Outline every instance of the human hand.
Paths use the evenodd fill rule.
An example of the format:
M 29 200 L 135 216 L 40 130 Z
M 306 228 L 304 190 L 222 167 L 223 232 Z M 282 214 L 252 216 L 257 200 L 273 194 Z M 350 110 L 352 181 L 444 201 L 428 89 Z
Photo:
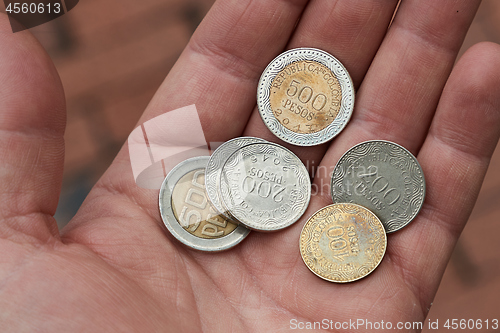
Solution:
M 48 331 L 102 330 L 211 331 L 274 331 L 290 329 L 290 319 L 312 322 L 327 318 L 334 321 L 362 318 L 375 322 L 423 322 L 453 247 L 471 211 L 499 133 L 499 81 L 500 49 L 494 44 L 481 44 L 468 51 L 452 71 L 454 60 L 479 1 L 404 1 L 389 32 L 385 34 L 397 1 L 218 1 L 217 2 L 150 104 L 140 123 L 181 106 L 196 104 L 208 141 L 223 141 L 242 134 L 278 141 L 265 127 L 255 109 L 255 90 L 260 73 L 272 58 L 286 48 L 304 46 L 321 48 L 337 57 L 349 71 L 358 89 L 354 114 L 346 129 L 328 145 L 313 147 L 289 147 L 305 162 L 331 170 L 342 153 L 354 144 L 371 139 L 386 139 L 401 144 L 418 156 L 427 180 L 427 199 L 418 218 L 401 231 L 388 236 L 388 251 L 380 266 L 369 277 L 347 285 L 332 284 L 315 277 L 303 264 L 297 247 L 301 227 L 312 213 L 331 202 L 329 190 L 315 195 L 302 219 L 287 230 L 268 234 L 254 232 L 241 244 L 225 253 L 199 253 L 186 248 L 165 232 L 158 212 L 156 192 L 138 188 L 133 181 L 127 149 L 123 149 L 60 238 L 53 218 L 62 171 L 62 141 L 64 97 L 55 72 L 39 47 L 25 33 L 11 34 L 3 18 L 0 57 L 2 133 L 2 221 L 0 225 L 0 252 L 4 254 L 0 268 L 2 320 L 12 330 L 35 328 Z M 329 178 L 321 173 L 314 181 L 316 185 L 329 184 Z

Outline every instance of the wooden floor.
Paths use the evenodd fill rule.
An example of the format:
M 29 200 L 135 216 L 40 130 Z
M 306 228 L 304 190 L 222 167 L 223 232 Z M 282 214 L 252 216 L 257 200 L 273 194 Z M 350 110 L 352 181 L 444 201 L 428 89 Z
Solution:
M 57 215 L 61 226 L 72 216 L 94 182 L 105 169 L 126 138 L 157 88 L 175 61 L 199 22 L 214 0 L 99 0 L 81 1 L 74 10 L 62 18 L 32 30 L 52 56 L 60 73 L 66 91 L 68 103 L 68 118 L 66 164 L 63 193 Z M 473 214 L 459 241 L 448 266 L 428 318 L 432 321 L 439 320 L 441 327 L 447 319 L 500 319 L 500 149 L 497 149 Z M 464 49 L 479 41 L 487 40 L 500 43 L 500 0 L 484 0 L 464 44 Z M 484 328 L 480 332 L 492 331 Z

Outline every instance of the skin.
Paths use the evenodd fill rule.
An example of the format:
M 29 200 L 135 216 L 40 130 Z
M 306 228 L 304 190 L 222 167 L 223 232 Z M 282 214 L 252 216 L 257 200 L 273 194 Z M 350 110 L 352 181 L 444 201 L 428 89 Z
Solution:
M 126 144 L 89 195 L 69 226 L 59 233 L 53 215 L 56 210 L 61 183 L 64 155 L 65 99 L 58 75 L 47 55 L 28 32 L 12 34 L 6 16 L 0 16 L 0 219 L 0 321 L 3 330 L 20 332 L 101 331 L 241 332 L 289 331 L 291 319 L 307 321 L 363 319 L 396 323 L 424 321 L 454 246 L 472 210 L 500 132 L 500 46 L 490 43 L 475 44 L 454 66 L 456 55 L 478 6 L 478 0 L 404 0 L 388 29 L 397 0 L 218 0 L 208 14 L 142 116 L 139 123 L 179 107 L 196 104 L 208 142 L 222 141 L 245 134 L 279 142 L 264 126 L 255 107 L 255 91 L 260 74 L 270 60 L 287 48 L 303 46 L 321 48 L 335 55 L 348 68 L 357 89 L 355 112 L 348 126 L 332 143 L 314 147 L 290 147 L 302 160 L 331 169 L 342 154 L 354 144 L 371 139 L 391 140 L 404 146 L 417 156 L 427 180 L 427 196 L 421 212 L 409 226 L 388 236 L 388 248 L 384 260 L 372 275 L 355 283 L 338 285 L 321 280 L 310 272 L 300 258 L 298 243 L 300 231 L 308 217 L 331 201 L 328 189 L 313 196 L 304 217 L 289 229 L 274 233 L 253 233 L 237 247 L 219 254 L 195 252 L 181 245 L 164 230 L 157 206 L 157 191 L 141 189 L 134 183 Z M 329 184 L 328 175 L 318 174 L 313 183 Z

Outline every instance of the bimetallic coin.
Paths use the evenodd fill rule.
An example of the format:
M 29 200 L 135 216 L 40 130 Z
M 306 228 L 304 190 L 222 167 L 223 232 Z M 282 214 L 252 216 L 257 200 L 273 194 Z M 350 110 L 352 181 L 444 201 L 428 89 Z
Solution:
M 354 89 L 352 81 L 345 67 L 333 56 L 322 50 L 310 48 L 299 48 L 284 52 L 272 61 L 263 72 L 258 85 L 257 103 L 259 111 L 264 122 L 273 133 L 282 140 L 295 145 L 306 146 L 321 144 L 333 138 L 345 127 L 351 116 L 354 105 Z
M 388 233 L 401 229 L 413 220 L 420 210 L 423 204 L 425 195 L 425 181 L 422 169 L 417 160 L 411 153 L 401 146 L 392 142 L 379 140 L 363 142 L 349 149 L 341 158 L 335 167 L 332 177 L 331 186 L 332 198 L 334 203 L 347 202 L 355 203 L 363 206 L 374 212 L 382 222 Z
M 163 182 L 159 195 L 159 206 L 162 219 L 165 225 L 174 237 L 183 243 L 195 249 L 206 251 L 220 251 L 235 246 L 247 236 L 249 230 L 243 226 L 239 226 L 218 213 L 210 204 L 207 198 L 205 190 L 205 171 L 209 158 L 205 156 L 192 158 L 182 162 L 172 169 Z
M 387 245 L 387 237 L 383 226 L 379 219 L 370 211 L 362 206 L 346 203 L 329 205 L 321 209 L 312 216 L 303 227 L 300 237 L 300 251 L 303 261 L 310 270 L 319 277 L 331 282 L 343 283 L 355 281 L 368 275 L 379 265 L 385 253 Z
M 251 143 L 261 142 L 265 142 L 264 139 L 249 137 L 238 137 L 221 144 L 211 155 L 206 168 L 205 175 L 205 187 L 210 202 L 220 213 L 229 218 L 231 217 L 226 214 L 225 209 L 221 202 L 218 190 L 218 185 L 220 181 L 220 177 L 223 166 L 228 157 L 238 149 Z
M 221 198 L 224 205 L 233 217 L 248 228 L 263 231 L 272 231 L 282 229 L 296 222 L 304 213 L 309 203 L 311 192 L 311 184 L 308 172 L 299 158 L 286 148 L 273 143 L 253 143 L 239 149 L 229 157 L 223 167 L 219 186 Z

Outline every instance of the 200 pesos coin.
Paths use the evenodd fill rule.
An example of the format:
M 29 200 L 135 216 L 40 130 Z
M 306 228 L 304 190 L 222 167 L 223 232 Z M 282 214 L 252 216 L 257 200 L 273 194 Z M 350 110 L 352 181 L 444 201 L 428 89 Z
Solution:
M 379 265 L 385 253 L 387 245 L 387 237 L 383 226 L 379 219 L 370 211 L 362 206 L 346 203 L 329 205 L 321 209 L 312 216 L 303 227 L 300 238 L 300 253 L 305 264 L 314 274 L 328 281 L 341 283 L 355 281 L 368 275 Z
M 303 214 L 308 206 L 311 194 L 311 184 L 308 172 L 299 158 L 289 150 L 277 144 L 268 142 L 249 144 L 235 151 L 227 160 L 223 167 L 219 186 L 222 202 L 231 216 L 250 229 L 262 231 L 275 231 L 289 226 L 298 220 Z
M 334 203 L 347 202 L 355 203 L 363 206 L 375 213 L 384 225 L 387 233 L 395 232 L 406 226 L 416 217 L 424 202 L 426 185 L 422 169 L 416 158 L 405 148 L 393 142 L 380 140 L 373 140 L 360 143 L 349 149 L 340 159 L 336 165 L 332 175 L 331 186 L 332 199 Z
M 227 249 L 236 245 L 248 235 L 249 231 L 243 226 L 239 226 L 218 213 L 210 204 L 206 195 L 204 182 L 205 170 L 209 157 L 203 156 L 189 159 L 182 162 L 172 169 L 163 182 L 159 195 L 159 206 L 162 219 L 165 225 L 174 237 L 183 243 L 195 249 L 206 251 L 218 251 Z
M 324 143 L 338 134 L 346 125 L 352 114 L 354 103 L 354 89 L 351 78 L 343 65 L 333 56 L 322 50 L 310 48 L 299 48 L 284 52 L 272 61 L 264 71 L 259 81 L 257 99 L 258 108 L 264 122 L 271 132 L 284 141 L 295 145 L 308 146 Z

